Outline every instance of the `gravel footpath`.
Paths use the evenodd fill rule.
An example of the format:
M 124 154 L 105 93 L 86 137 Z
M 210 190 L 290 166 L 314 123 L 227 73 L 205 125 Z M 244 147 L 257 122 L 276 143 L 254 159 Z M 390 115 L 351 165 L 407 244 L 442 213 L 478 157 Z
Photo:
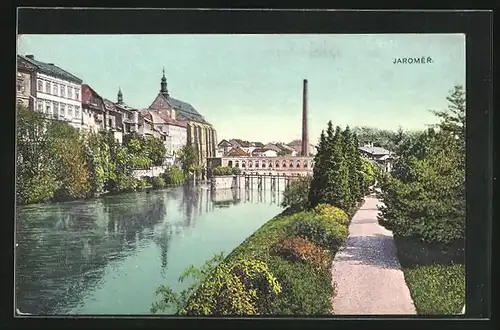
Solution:
M 332 273 L 332 278 L 336 285 L 336 294 L 332 301 L 333 313 L 339 315 L 394 315 L 398 314 L 415 315 L 416 311 L 397 258 L 392 233 L 378 224 L 377 217 L 378 212 L 377 205 L 382 203 L 376 198 L 371 196 L 365 198 L 364 204 L 355 214 L 349 227 L 349 236 L 344 245 L 336 255 L 333 262 Z

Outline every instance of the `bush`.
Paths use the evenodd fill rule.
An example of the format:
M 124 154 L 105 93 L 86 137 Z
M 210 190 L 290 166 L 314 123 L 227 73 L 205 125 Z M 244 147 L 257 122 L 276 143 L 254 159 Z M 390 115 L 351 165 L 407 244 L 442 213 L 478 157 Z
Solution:
M 241 259 L 230 263 L 224 263 L 218 266 L 213 274 L 203 283 L 199 289 L 188 302 L 186 307 L 180 314 L 195 315 L 257 315 L 266 312 L 266 308 L 268 301 L 281 292 L 281 287 L 277 280 L 269 271 L 267 264 L 261 261 Z
M 432 265 L 430 266 L 420 266 L 410 269 L 403 269 L 408 286 L 418 314 L 422 315 L 439 315 L 460 314 L 466 300 L 465 293 L 466 289 L 465 276 L 465 265 Z
M 152 178 L 151 179 L 151 184 L 154 189 L 160 189 L 165 187 L 166 185 L 165 180 L 161 177 L 154 177 Z
M 341 209 L 331 205 L 325 204 L 318 204 L 314 209 L 315 212 L 320 215 L 325 216 L 329 218 L 333 221 L 342 225 L 348 226 L 346 225 L 348 225 L 350 221 L 349 217 L 346 212 L 345 212 Z
M 273 250 L 279 255 L 291 261 L 302 261 L 311 263 L 316 269 L 322 269 L 326 270 L 330 268 L 332 260 L 330 252 L 301 237 L 289 237 L 273 246 Z
M 292 228 L 293 233 L 297 236 L 305 238 L 325 248 L 335 251 L 337 250 L 348 236 L 348 230 L 346 227 L 334 222 L 329 217 L 318 215 L 309 219 L 303 220 L 299 220 L 293 223 Z
M 140 191 L 146 189 L 149 185 L 146 179 L 142 179 L 142 178 L 136 181 L 135 189 L 138 191 Z
M 168 168 L 168 169 L 164 174 L 164 179 L 167 184 L 174 185 L 179 185 L 183 183 L 185 179 L 185 177 L 181 169 L 175 166 L 172 166 Z
M 241 173 L 241 169 L 238 167 L 235 167 L 231 168 L 231 171 L 233 175 L 239 175 Z
M 271 303 L 270 310 L 273 315 L 309 316 L 314 315 L 331 315 L 332 305 L 331 301 L 334 293 L 334 285 L 333 285 L 330 271 L 319 271 L 312 265 L 308 263 L 296 262 L 285 260 L 279 257 L 272 257 L 269 262 L 269 266 L 271 271 L 278 279 L 281 285 L 281 292 Z
M 229 167 L 218 166 L 214 168 L 212 172 L 213 175 L 216 176 L 232 175 L 233 173 L 233 169 Z
M 307 176 L 305 177 L 301 177 L 297 180 L 290 183 L 285 189 L 283 193 L 283 200 L 281 204 L 283 208 L 289 207 L 292 211 L 300 211 L 308 209 L 310 205 L 308 198 L 311 181 L 311 177 Z

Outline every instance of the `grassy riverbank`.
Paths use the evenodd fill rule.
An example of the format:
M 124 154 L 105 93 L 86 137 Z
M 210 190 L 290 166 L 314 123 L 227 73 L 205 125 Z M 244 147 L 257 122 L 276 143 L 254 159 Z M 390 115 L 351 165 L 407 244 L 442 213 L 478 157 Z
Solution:
M 335 207 L 321 204 L 312 210 L 297 212 L 285 211 L 265 224 L 228 255 L 217 267 L 206 265 L 199 270 L 190 270 L 197 277 L 203 279 L 200 283 L 176 296 L 169 288 L 162 288 L 163 302 L 170 306 L 175 302 L 178 314 L 191 315 L 322 315 L 331 314 L 331 301 L 334 291 L 330 270 L 333 258 L 338 249 L 347 237 L 349 218 L 345 212 Z
M 464 304 L 466 287 L 465 278 L 465 261 L 463 240 L 452 244 L 436 244 L 423 243 L 414 238 L 402 237 L 395 237 L 395 242 L 399 259 L 403 270 L 406 282 L 408 286 L 418 314 L 423 315 L 445 315 L 460 314 Z

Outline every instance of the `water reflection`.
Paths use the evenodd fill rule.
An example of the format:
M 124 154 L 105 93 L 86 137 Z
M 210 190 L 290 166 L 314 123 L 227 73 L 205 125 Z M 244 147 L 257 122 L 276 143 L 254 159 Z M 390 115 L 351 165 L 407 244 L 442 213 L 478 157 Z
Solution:
M 224 190 L 212 192 L 206 187 L 187 186 L 179 188 L 151 192 L 150 194 L 134 193 L 94 200 L 22 207 L 17 209 L 16 221 L 17 225 L 16 272 L 16 304 L 20 311 L 40 315 L 68 313 L 86 302 L 94 290 L 109 285 L 106 281 L 113 280 L 123 275 L 121 263 L 153 245 L 158 251 L 161 276 L 165 277 L 169 262 L 168 258 L 182 258 L 182 256 L 169 255 L 172 239 L 188 228 L 193 228 L 209 214 L 225 208 L 247 203 L 272 203 L 279 204 L 279 193 L 267 191 Z M 150 260 L 139 260 L 137 267 L 142 266 Z M 141 286 L 143 283 L 129 283 L 126 285 Z M 270 212 L 276 212 L 274 207 Z M 214 230 L 221 230 L 212 226 Z

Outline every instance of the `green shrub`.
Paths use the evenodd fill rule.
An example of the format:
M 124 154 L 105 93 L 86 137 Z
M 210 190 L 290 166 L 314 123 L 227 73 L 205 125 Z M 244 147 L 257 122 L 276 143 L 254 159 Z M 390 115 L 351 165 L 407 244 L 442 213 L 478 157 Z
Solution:
M 271 258 L 269 262 L 270 271 L 275 275 L 281 285 L 282 291 L 271 303 L 269 310 L 271 315 L 292 315 L 294 316 L 327 315 L 331 314 L 332 307 L 331 302 L 334 292 L 331 275 L 331 271 L 318 271 L 312 264 L 306 263 L 288 261 L 276 256 Z
M 238 167 L 235 167 L 231 168 L 231 171 L 233 175 L 239 175 L 241 173 L 241 169 Z
M 146 189 L 149 185 L 146 179 L 138 179 L 136 182 L 135 190 L 140 191 Z
M 316 269 L 328 270 L 330 268 L 332 260 L 330 252 L 301 237 L 289 237 L 273 246 L 273 250 L 279 255 L 291 261 L 302 261 L 311 263 Z
M 305 238 L 325 248 L 335 251 L 337 250 L 348 236 L 348 228 L 333 221 L 329 217 L 322 215 L 317 215 L 305 220 L 299 220 L 293 223 L 292 230 L 295 235 Z
M 346 212 L 339 208 L 328 204 L 318 204 L 314 209 L 315 212 L 320 215 L 325 216 L 329 218 L 333 221 L 342 225 L 348 226 L 349 222 L 349 217 Z
M 290 183 L 285 189 L 283 193 L 283 200 L 281 204 L 285 208 L 289 207 L 292 211 L 300 211 L 308 209 L 310 206 L 309 199 L 308 199 L 311 180 L 311 177 L 307 176 L 305 177 L 301 177 L 297 180 Z
M 214 168 L 212 172 L 213 175 L 216 176 L 232 175 L 233 173 L 233 172 L 232 168 L 228 167 L 218 166 Z
M 255 315 L 262 314 L 267 312 L 268 301 L 281 292 L 281 287 L 277 280 L 269 271 L 267 264 L 261 261 L 241 259 L 233 262 L 220 264 L 215 270 L 213 274 L 206 280 L 189 300 L 187 305 L 181 313 L 186 315 Z
M 410 269 L 403 269 L 408 286 L 418 314 L 422 315 L 442 315 L 459 314 L 465 303 L 465 293 L 466 289 L 465 276 L 465 265 L 432 265 L 430 266 L 420 266 Z
M 164 174 L 164 179 L 167 184 L 174 185 L 178 185 L 182 184 L 185 180 L 185 177 L 183 171 L 179 168 L 175 166 L 172 166 L 168 168 L 168 169 Z
M 165 180 L 161 177 L 153 177 L 151 180 L 151 184 L 154 189 L 160 189 L 165 187 L 166 185 Z

